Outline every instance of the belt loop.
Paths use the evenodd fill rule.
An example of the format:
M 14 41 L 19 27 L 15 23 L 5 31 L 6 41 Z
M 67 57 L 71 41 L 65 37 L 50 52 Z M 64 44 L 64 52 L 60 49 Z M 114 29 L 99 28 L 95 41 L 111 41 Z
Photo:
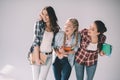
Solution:
M 53 53 L 51 52 L 47 53 L 44 54 L 49 55 Z

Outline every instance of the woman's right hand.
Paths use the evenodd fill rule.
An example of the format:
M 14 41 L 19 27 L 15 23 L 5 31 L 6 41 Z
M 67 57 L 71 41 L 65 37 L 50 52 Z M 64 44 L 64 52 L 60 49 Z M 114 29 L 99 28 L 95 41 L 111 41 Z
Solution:
M 35 46 L 34 48 L 34 52 L 33 52 L 35 60 L 35 63 L 38 65 L 40 65 L 40 61 L 39 54 L 40 49 L 39 51 L 39 46 Z
M 42 11 L 39 15 L 39 19 L 40 21 L 43 20 L 43 16 Z
M 66 55 L 64 50 L 62 46 L 61 48 L 59 48 L 56 52 L 59 59 L 61 59 L 65 57 L 67 57 L 67 55 Z
M 42 64 L 42 60 L 41 62 L 40 60 L 35 58 L 35 54 L 31 53 L 29 59 L 31 64 L 35 64 L 36 63 L 38 65 Z
M 31 64 L 34 64 L 35 60 L 33 53 L 30 53 L 29 60 Z
M 36 60 L 36 65 L 44 64 L 44 62 L 43 61 L 39 59 L 40 60 Z
M 39 60 L 37 60 L 35 61 L 36 65 L 40 65 L 41 63 L 41 61 Z

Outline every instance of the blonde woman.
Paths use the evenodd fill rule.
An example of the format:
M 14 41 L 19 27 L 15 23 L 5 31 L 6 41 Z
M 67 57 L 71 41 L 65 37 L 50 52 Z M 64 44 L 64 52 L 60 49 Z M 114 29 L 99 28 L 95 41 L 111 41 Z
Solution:
M 74 64 L 74 59 L 75 53 L 77 50 L 79 46 L 80 42 L 80 35 L 78 33 L 79 24 L 77 20 L 78 19 L 72 18 L 71 18 L 67 20 L 64 27 L 65 29 L 65 31 L 60 31 L 60 32 L 56 34 L 55 39 L 55 45 L 54 45 L 56 57 L 55 56 L 55 60 L 53 64 L 53 68 L 55 79 L 56 80 L 68 80 L 70 76 L 72 68 Z

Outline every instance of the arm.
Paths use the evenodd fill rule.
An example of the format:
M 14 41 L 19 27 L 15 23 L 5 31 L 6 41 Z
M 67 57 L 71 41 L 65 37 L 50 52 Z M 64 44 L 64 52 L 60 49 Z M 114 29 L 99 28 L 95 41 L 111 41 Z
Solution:
M 100 48 L 99 54 L 100 56 L 104 56 L 105 55 L 103 51 L 102 50 L 102 46 L 106 39 L 106 36 L 104 35 L 102 35 L 100 39 L 100 42 L 99 43 L 101 47 Z
M 55 37 L 54 44 L 54 50 L 56 54 L 57 57 L 58 55 L 58 58 L 62 59 L 64 56 L 62 48 L 63 44 L 64 32 L 61 31 L 57 33 Z
M 39 37 L 40 31 L 40 26 L 42 21 L 39 22 L 38 20 L 36 23 L 35 29 L 34 33 L 35 32 L 34 36 L 33 40 L 34 39 L 30 52 L 32 53 L 34 50 L 35 45 L 36 46 L 40 46 L 40 35 Z
M 39 47 L 40 43 L 40 36 L 39 38 L 40 31 L 39 27 L 40 27 L 42 21 L 38 21 L 37 23 L 36 21 L 35 31 L 34 40 L 32 45 L 28 54 L 28 57 L 31 62 L 35 61 L 36 58 L 32 58 L 33 56 L 32 57 L 33 53 L 34 53 L 38 52 L 37 53 L 40 51 L 38 47 Z
M 36 64 L 38 64 L 39 66 L 40 62 L 40 57 L 39 59 L 40 54 L 39 50 L 39 46 L 35 46 L 34 49 L 34 53 L 33 51 L 34 55 L 34 56 Z

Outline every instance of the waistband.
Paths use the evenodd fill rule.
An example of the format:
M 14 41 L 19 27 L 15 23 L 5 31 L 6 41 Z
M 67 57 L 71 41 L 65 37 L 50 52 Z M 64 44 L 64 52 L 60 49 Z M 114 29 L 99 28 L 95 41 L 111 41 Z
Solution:
M 52 54 L 52 50 L 51 52 L 41 52 L 46 55 L 51 55 Z

